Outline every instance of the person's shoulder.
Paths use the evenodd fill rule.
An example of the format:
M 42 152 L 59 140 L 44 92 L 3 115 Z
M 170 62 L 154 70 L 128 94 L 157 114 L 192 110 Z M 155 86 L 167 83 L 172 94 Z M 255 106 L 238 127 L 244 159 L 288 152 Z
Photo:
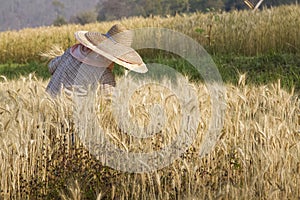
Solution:
M 71 54 L 71 47 L 70 47 L 68 48 L 67 48 L 64 52 L 62 56 L 65 58 L 68 57 L 73 57 Z
M 66 53 L 70 53 L 71 52 L 71 48 L 73 47 L 70 47 L 66 49 L 65 52 Z

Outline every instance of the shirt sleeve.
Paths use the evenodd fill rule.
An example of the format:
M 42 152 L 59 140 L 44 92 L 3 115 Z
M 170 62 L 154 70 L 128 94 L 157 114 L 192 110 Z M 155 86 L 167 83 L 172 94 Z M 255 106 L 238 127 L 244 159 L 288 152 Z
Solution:
M 48 65 L 48 69 L 52 76 L 53 74 L 57 68 L 60 63 L 61 63 L 62 59 L 62 58 L 66 53 L 66 52 L 70 50 L 68 49 L 64 54 L 53 59 L 52 59 Z

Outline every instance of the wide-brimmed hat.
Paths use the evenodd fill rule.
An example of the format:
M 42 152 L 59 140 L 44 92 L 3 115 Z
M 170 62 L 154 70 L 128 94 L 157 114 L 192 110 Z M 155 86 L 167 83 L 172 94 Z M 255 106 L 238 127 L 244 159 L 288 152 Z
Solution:
M 128 69 L 136 72 L 143 73 L 147 72 L 148 70 L 145 64 L 139 54 L 131 47 L 132 39 L 132 32 L 128 30 L 123 26 L 119 24 L 112 26 L 110 30 L 105 34 L 99 33 L 97 32 L 79 31 L 75 33 L 75 38 L 83 45 L 87 47 L 93 51 L 118 64 Z

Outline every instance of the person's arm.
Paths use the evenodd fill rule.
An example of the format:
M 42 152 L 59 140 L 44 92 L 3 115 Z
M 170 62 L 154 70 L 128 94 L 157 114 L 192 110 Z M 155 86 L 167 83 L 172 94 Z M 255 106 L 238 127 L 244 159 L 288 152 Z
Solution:
M 53 74 L 57 68 L 61 61 L 63 56 L 65 55 L 68 50 L 69 52 L 69 48 L 64 54 L 55 58 L 50 61 L 48 65 L 48 69 L 51 74 L 52 76 Z

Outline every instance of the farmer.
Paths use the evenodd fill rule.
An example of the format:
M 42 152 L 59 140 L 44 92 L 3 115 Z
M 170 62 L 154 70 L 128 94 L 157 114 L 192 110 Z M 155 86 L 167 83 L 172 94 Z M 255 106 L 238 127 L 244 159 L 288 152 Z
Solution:
M 111 27 L 105 35 L 97 32 L 79 31 L 75 33 L 75 38 L 79 43 L 69 48 L 61 55 L 51 60 L 48 67 L 52 77 L 46 89 L 49 94 L 54 97 L 61 93 L 62 89 L 68 94 L 74 92 L 80 95 L 85 95 L 88 90 L 95 90 L 99 86 L 104 93 L 111 93 L 116 84 L 112 70 L 115 63 L 135 72 L 144 73 L 148 71 L 146 66 L 137 52 L 130 47 L 132 42 L 132 32 L 129 31 L 121 25 L 118 24 Z

